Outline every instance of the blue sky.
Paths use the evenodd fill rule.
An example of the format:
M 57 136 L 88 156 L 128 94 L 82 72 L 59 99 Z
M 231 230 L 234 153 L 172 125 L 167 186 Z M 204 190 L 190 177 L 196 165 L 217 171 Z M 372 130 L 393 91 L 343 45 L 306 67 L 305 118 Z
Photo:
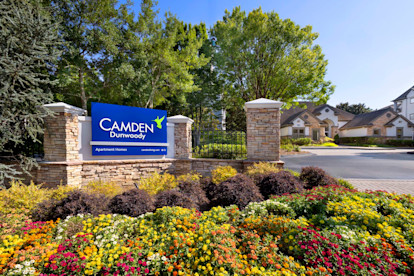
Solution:
M 313 31 L 319 33 L 319 39 L 315 42 L 321 46 L 326 57 L 329 61 L 327 79 L 332 81 L 337 88 L 328 103 L 335 105 L 341 102 L 363 103 L 372 108 L 380 108 L 390 104 L 392 100 L 414 85 L 414 0 L 301 0 L 243 0 L 239 1 L 229 0 L 159 0 L 158 4 L 161 14 L 169 10 L 183 21 L 195 24 L 204 22 L 211 27 L 217 20 L 221 20 L 225 9 L 231 10 L 236 6 L 240 5 L 243 10 L 250 11 L 261 6 L 264 11 L 275 11 L 283 18 L 289 18 L 301 26 L 309 25 L 313 26 Z M 135 1 L 134 10 L 139 11 L 139 1 Z

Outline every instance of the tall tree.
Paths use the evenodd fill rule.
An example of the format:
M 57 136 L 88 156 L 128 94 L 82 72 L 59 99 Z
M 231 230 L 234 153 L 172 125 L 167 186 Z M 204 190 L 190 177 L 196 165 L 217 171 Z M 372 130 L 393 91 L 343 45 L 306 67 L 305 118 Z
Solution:
M 43 131 L 43 118 L 51 113 L 42 105 L 49 102 L 53 99 L 50 87 L 55 83 L 50 80 L 50 74 L 55 70 L 54 65 L 59 54 L 57 47 L 59 43 L 56 25 L 51 23 L 47 11 L 37 5 L 24 0 L 5 0 L 0 2 L 0 154 L 20 164 L 20 169 L 13 165 L 0 164 L 0 185 L 5 179 L 18 177 L 21 171 L 28 173 L 35 163 L 34 159 L 27 155 L 25 143 L 37 142 Z
M 225 85 L 224 81 L 219 75 L 217 70 L 214 70 L 215 65 L 214 56 L 214 47 L 212 42 L 208 37 L 207 29 L 204 23 L 192 26 L 183 23 L 183 27 L 179 31 L 187 34 L 189 30 L 195 30 L 197 38 L 203 41 L 203 43 L 197 54 L 199 57 L 203 55 L 210 60 L 202 66 L 189 70 L 193 77 L 195 88 L 191 93 L 175 93 L 174 96 L 168 98 L 168 102 L 163 103 L 159 108 L 166 109 L 171 115 L 180 114 L 188 116 L 194 119 L 194 128 L 210 128 L 218 126 L 218 121 L 214 112 L 222 109 L 223 105 L 220 99 L 224 91 Z M 181 47 L 183 43 L 179 42 L 177 46 Z
M 125 4 L 119 5 L 117 0 L 102 0 L 98 1 L 78 0 L 50 0 L 54 12 L 54 16 L 60 23 L 60 34 L 65 43 L 59 65 L 58 74 L 60 89 L 57 93 L 57 98 L 76 104 L 80 103 L 82 109 L 87 109 L 89 99 L 99 99 L 104 92 L 118 84 L 116 80 L 118 68 L 122 68 L 123 63 L 118 60 L 122 57 L 122 51 L 130 48 L 133 29 L 133 16 L 128 11 L 129 2 Z
M 231 13 L 226 10 L 222 21 L 218 21 L 211 30 L 211 34 L 217 38 L 217 44 L 219 48 L 217 55 L 217 68 L 231 86 L 227 94 L 229 102 L 240 107 L 246 101 L 264 97 L 282 101 L 291 105 L 295 100 L 302 99 L 311 100 L 317 102 L 325 102 L 333 92 L 334 88 L 329 81 L 325 81 L 327 63 L 320 46 L 313 44 L 319 34 L 312 32 L 312 26 L 300 27 L 289 19 L 283 20 L 274 12 L 263 13 L 261 8 L 253 10 L 248 15 L 237 6 Z
M 141 6 L 141 10 L 137 24 L 137 36 L 140 42 L 140 47 L 131 55 L 131 64 L 125 74 L 130 95 L 131 104 L 151 108 L 155 105 L 159 105 L 166 101 L 167 98 L 176 96 L 181 97 L 180 93 L 190 93 L 198 89 L 194 82 L 194 76 L 190 71 L 199 68 L 207 63 L 208 59 L 199 50 L 203 43 L 204 39 L 197 35 L 197 29 L 180 21 L 174 16 L 167 13 L 163 21 L 158 20 L 158 12 L 155 7 L 155 3 L 151 0 L 143 0 Z
M 351 105 L 347 102 L 345 103 L 341 103 L 336 106 L 336 107 L 340 109 L 356 115 L 366 113 L 372 112 L 374 110 L 370 108 L 364 105 L 366 104 L 362 103 L 356 104 L 351 104 Z

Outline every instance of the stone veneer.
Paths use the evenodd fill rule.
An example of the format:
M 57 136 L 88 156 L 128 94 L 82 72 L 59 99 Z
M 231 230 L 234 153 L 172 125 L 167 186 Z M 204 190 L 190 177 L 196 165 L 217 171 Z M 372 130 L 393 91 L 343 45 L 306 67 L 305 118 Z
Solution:
M 39 168 L 32 171 L 32 179 L 37 183 L 45 183 L 49 187 L 56 186 L 60 184 L 75 186 L 84 185 L 91 181 L 99 180 L 116 182 L 123 186 L 129 187 L 143 178 L 156 171 L 167 172 L 177 175 L 185 174 L 194 171 L 208 176 L 213 169 L 219 166 L 231 166 L 242 172 L 249 166 L 256 162 L 264 161 L 276 163 L 281 168 L 284 163 L 279 158 L 280 136 L 280 116 L 279 109 L 282 103 L 265 99 L 259 99 L 245 104 L 247 115 L 247 152 L 248 160 L 200 159 L 191 159 L 192 148 L 191 131 L 192 120 L 180 115 L 167 118 L 169 123 L 174 123 L 174 145 L 175 159 L 141 159 L 88 161 L 80 160 L 79 154 L 78 127 L 78 116 L 83 114 L 85 110 L 62 103 L 45 105 L 57 114 L 53 117 L 46 119 L 46 125 L 44 145 L 46 161 L 39 164 Z
M 187 117 L 181 115 L 178 115 L 167 118 L 169 123 L 174 123 L 174 138 L 175 158 L 180 159 L 187 159 L 191 158 L 192 154 L 192 138 L 191 126 L 194 121 Z
M 78 116 L 86 112 L 82 109 L 68 105 L 64 103 L 55 103 L 44 105 L 49 109 L 57 113 L 53 116 L 45 118 L 44 146 L 45 160 L 52 162 L 55 161 L 72 161 L 79 160 L 78 137 L 79 133 L 78 120 Z
M 282 104 L 281 102 L 265 99 L 259 99 L 253 101 L 247 102 L 245 106 L 247 122 L 247 130 L 246 134 L 247 140 L 247 159 L 254 161 L 279 161 L 280 157 L 280 108 Z
M 99 180 L 108 181 L 119 183 L 123 186 L 130 186 L 142 179 L 155 172 L 165 172 L 174 173 L 174 164 L 175 160 L 171 159 L 165 159 L 163 160 L 119 160 L 97 161 L 83 161 L 81 174 L 82 180 L 82 185 L 84 185 L 91 181 Z

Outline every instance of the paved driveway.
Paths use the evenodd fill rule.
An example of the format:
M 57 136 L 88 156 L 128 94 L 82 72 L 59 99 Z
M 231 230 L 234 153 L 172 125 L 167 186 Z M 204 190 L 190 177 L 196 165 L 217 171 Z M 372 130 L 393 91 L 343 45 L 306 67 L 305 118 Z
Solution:
M 367 189 L 378 190 L 385 190 L 400 193 L 409 193 L 414 195 L 414 154 L 406 154 L 411 150 L 403 149 L 397 149 L 381 148 L 377 149 L 348 147 L 328 148 L 307 147 L 302 149 L 311 153 L 307 155 L 288 155 L 281 158 L 285 163 L 285 167 L 299 171 L 302 167 L 309 166 L 314 166 L 321 167 L 333 176 L 343 178 L 349 181 L 357 188 L 363 190 Z

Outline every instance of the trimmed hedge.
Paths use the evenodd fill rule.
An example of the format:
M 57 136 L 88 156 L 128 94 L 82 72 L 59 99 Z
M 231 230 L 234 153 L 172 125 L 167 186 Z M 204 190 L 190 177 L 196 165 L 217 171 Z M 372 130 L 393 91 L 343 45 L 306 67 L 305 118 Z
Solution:
M 241 210 L 251 202 L 258 202 L 263 200 L 263 197 L 260 192 L 258 187 L 254 183 L 252 179 L 242 174 L 239 174 L 219 184 L 212 192 L 211 206 L 222 206 L 237 205 Z
M 304 182 L 305 186 L 303 186 L 307 189 L 311 189 L 318 186 L 337 185 L 339 185 L 338 184 L 337 180 L 328 174 L 323 170 L 321 168 L 315 167 L 304 167 L 301 172 L 300 179 Z
M 135 217 L 139 216 L 148 212 L 151 212 L 155 210 L 155 206 L 151 197 L 146 191 L 138 189 L 133 189 L 116 196 L 111 199 L 108 205 L 109 210 L 113 213 Z
M 204 145 L 201 147 L 196 147 L 193 151 L 194 157 L 199 158 L 207 158 L 228 159 L 241 159 L 246 157 L 247 150 L 245 145 L 235 144 L 225 144 L 213 143 L 211 144 Z
M 302 192 L 304 188 L 303 182 L 302 182 L 291 173 L 287 171 L 280 171 L 276 173 L 270 173 L 263 176 L 257 184 L 259 188 L 261 193 L 266 200 L 272 195 L 279 195 L 295 193 Z
M 155 204 L 156 209 L 164 207 L 170 207 L 177 206 L 190 209 L 195 208 L 198 206 L 188 197 L 180 192 L 176 190 L 169 190 L 167 191 L 163 191 L 156 195 L 155 200 Z
M 399 147 L 414 147 L 414 140 L 387 140 L 386 143 L 388 145 Z
M 108 198 L 102 195 L 93 195 L 77 190 L 68 193 L 67 197 L 60 200 L 55 200 L 53 199 L 42 202 L 32 211 L 32 216 L 34 220 L 41 221 L 46 221 L 66 218 L 68 216 L 74 216 L 78 214 L 91 214 L 95 216 L 102 214 L 108 213 L 107 205 L 108 201 Z

